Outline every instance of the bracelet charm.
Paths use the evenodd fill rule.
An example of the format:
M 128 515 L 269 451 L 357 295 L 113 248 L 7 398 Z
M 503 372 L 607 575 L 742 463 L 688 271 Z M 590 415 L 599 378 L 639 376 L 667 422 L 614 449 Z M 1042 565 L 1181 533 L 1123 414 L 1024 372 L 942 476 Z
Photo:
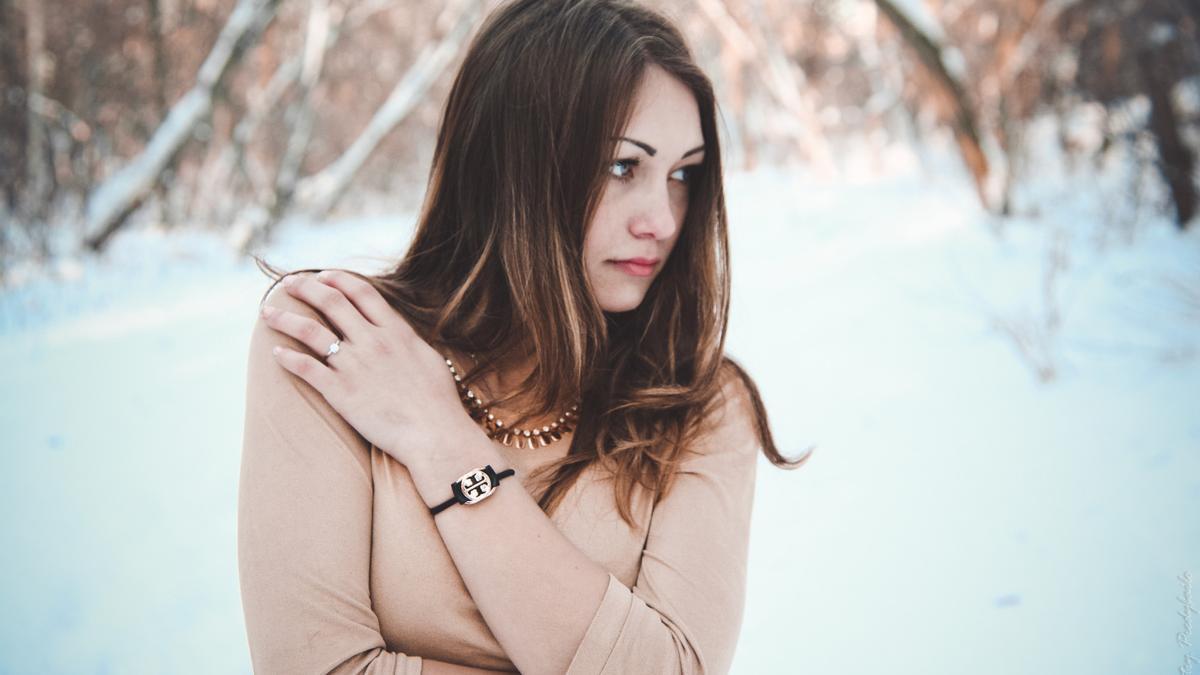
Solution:
M 451 484 L 453 496 L 437 506 L 430 509 L 433 516 L 455 504 L 471 505 L 480 502 L 493 494 L 498 486 L 502 478 L 516 474 L 513 468 L 497 473 L 490 464 L 470 470 Z

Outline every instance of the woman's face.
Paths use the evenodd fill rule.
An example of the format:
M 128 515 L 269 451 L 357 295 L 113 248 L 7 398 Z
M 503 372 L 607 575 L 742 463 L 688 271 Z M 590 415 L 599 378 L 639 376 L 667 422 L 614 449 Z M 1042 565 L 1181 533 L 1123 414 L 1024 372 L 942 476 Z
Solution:
M 635 96 L 632 116 L 621 135 L 597 211 L 585 234 L 584 247 L 584 266 L 593 290 L 602 309 L 607 312 L 622 312 L 636 308 L 642 301 L 652 281 L 661 271 L 677 240 L 687 211 L 689 180 L 704 159 L 703 139 L 698 107 L 692 92 L 681 82 L 657 66 L 650 65 Z

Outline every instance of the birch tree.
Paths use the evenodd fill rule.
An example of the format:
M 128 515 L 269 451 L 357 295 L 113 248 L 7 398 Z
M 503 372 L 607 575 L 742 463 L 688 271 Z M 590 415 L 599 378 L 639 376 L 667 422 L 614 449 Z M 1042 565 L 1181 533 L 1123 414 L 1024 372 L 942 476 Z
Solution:
M 28 136 L 25 160 L 25 193 L 21 211 L 27 221 L 36 222 L 44 218 L 54 190 L 52 169 L 49 162 L 50 150 L 46 126 L 37 108 L 36 102 L 41 99 L 46 89 L 48 58 L 45 49 L 45 9 L 39 0 L 24 0 L 23 5 L 27 27 L 26 36 L 27 54 L 26 129 Z M 41 256 L 47 254 L 44 231 L 37 238 Z
M 85 216 L 85 245 L 95 251 L 102 249 L 153 189 L 163 171 L 170 166 L 198 124 L 212 109 L 214 93 L 248 48 L 256 42 L 262 31 L 274 16 L 279 0 L 238 0 L 215 43 L 199 70 L 192 88 L 175 104 L 151 137 L 144 150 L 132 161 L 107 179 L 89 196 Z
M 874 0 L 879 12 L 896 28 L 907 45 L 911 48 L 938 88 L 936 93 L 941 96 L 951 110 L 950 125 L 964 162 L 974 181 L 978 197 L 985 208 L 992 208 L 992 202 L 988 182 L 989 166 L 988 159 L 983 149 L 977 115 L 963 85 L 950 71 L 943 58 L 941 45 L 936 41 L 891 0 Z
M 477 0 L 461 0 L 448 6 L 438 18 L 438 25 L 451 24 L 451 28 L 435 43 L 426 45 L 357 138 L 336 160 L 316 174 L 302 179 L 296 186 L 296 197 L 298 204 L 311 214 L 320 218 L 333 208 L 349 186 L 353 178 L 385 137 L 410 113 L 440 75 L 456 57 L 475 23 L 481 7 Z

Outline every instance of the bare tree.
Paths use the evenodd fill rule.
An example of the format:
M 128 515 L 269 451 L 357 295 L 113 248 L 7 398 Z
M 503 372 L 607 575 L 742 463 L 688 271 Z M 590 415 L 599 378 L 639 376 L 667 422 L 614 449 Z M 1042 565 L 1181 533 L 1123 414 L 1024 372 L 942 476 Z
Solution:
M 285 212 L 290 205 L 300 171 L 301 164 L 306 154 L 312 135 L 314 111 L 312 104 L 312 95 L 320 76 L 326 53 L 336 39 L 342 14 L 340 7 L 332 9 L 328 0 L 311 0 L 302 61 L 298 79 L 298 89 L 289 112 L 291 129 L 276 179 L 270 212 L 272 221 L 277 221 Z M 337 18 L 331 15 L 337 10 Z
M 935 93 L 941 96 L 952 111 L 950 125 L 967 168 L 972 175 L 978 196 L 985 208 L 992 208 L 987 186 L 989 167 L 987 157 L 982 147 L 976 112 L 967 95 L 964 86 L 950 72 L 943 59 L 941 46 L 912 20 L 891 0 L 874 0 L 880 11 L 897 30 L 905 42 L 910 46 L 920 62 L 930 75 L 937 88 Z
M 1197 213 L 1197 190 L 1195 182 L 1195 153 L 1183 139 L 1181 120 L 1171 96 L 1175 82 L 1164 62 L 1166 58 L 1152 39 L 1149 45 L 1139 49 L 1135 57 L 1151 105 L 1150 110 L 1149 128 L 1154 137 L 1158 153 L 1159 171 L 1170 192 L 1175 210 L 1175 220 L 1180 229 L 1184 229 Z
M 1077 92 L 1112 109 L 1118 109 L 1132 98 L 1144 96 L 1150 105 L 1148 118 L 1137 130 L 1153 139 L 1157 156 L 1150 160 L 1160 176 L 1171 200 L 1177 225 L 1183 230 L 1194 219 L 1198 208 L 1195 141 L 1199 119 L 1179 112 L 1173 99 L 1175 86 L 1200 77 L 1200 11 L 1193 5 L 1167 0 L 1149 0 L 1137 3 L 1121 3 L 1104 0 L 1094 0 L 1071 9 L 1060 33 L 1074 36 L 1078 58 Z
M 23 5 L 26 20 L 27 74 L 26 108 L 27 112 L 26 129 L 28 135 L 25 160 L 25 193 L 21 211 L 26 222 L 35 222 L 44 219 L 54 189 L 49 140 L 45 124 L 37 109 L 36 101 L 45 94 L 48 71 L 48 56 L 46 52 L 45 9 L 40 0 L 24 0 Z M 38 240 L 41 256 L 47 255 L 45 234 L 44 230 Z
M 481 5 L 491 8 L 498 0 L 451 0 L 433 6 L 396 0 L 317 0 L 284 4 L 278 0 L 110 0 L 102 5 L 61 0 L 0 0 L 0 238 L 0 258 L 51 254 L 50 224 L 81 216 L 86 246 L 99 250 L 143 202 L 164 207 L 163 220 L 225 228 L 234 247 L 246 252 L 291 211 L 323 216 L 346 195 L 378 181 L 384 166 L 407 170 L 437 121 L 429 96 L 457 56 Z M 880 147 L 899 135 L 920 152 L 931 110 L 937 126 L 949 129 L 984 205 L 1004 216 L 1022 181 L 1031 178 L 1029 125 L 1050 113 L 1063 121 L 1058 137 L 1067 160 L 1121 144 L 1161 177 L 1181 228 L 1200 210 L 1196 181 L 1197 117 L 1181 94 L 1200 73 L 1199 12 L 1175 0 L 1036 0 L 948 3 L 941 0 L 878 0 L 865 5 L 834 0 L 646 0 L 678 18 L 729 116 L 731 159 L 741 150 L 744 164 L 800 160 L 832 169 L 842 142 Z M 1072 120 L 1082 106 L 1104 110 L 1103 145 L 1077 141 Z M 1130 101 L 1146 102 L 1147 116 L 1131 115 Z M 272 25 L 266 30 L 245 18 L 256 11 Z M 1132 180 L 1158 182 L 1151 172 L 1131 171 Z M 402 122 L 416 133 L 392 133 Z M 251 44 L 253 57 L 238 59 Z
M 302 179 L 297 186 L 297 201 L 310 213 L 320 216 L 328 212 L 344 194 L 352 179 L 381 142 L 413 109 L 430 87 L 456 56 L 475 23 L 481 7 L 477 0 L 461 0 L 447 6 L 436 22 L 441 26 L 451 25 L 440 40 L 424 47 L 413 64 L 395 86 L 388 97 L 353 143 L 332 163 L 316 174 Z
M 173 107 L 138 157 L 106 180 L 89 198 L 86 215 L 86 247 L 99 251 L 117 231 L 153 188 L 164 169 L 168 168 L 197 125 L 212 108 L 215 91 L 249 46 L 253 44 L 274 15 L 279 0 L 239 0 L 198 73 L 194 85 Z
M 754 63 L 761 66 L 753 70 L 760 76 L 762 84 L 777 104 L 789 112 L 794 123 L 791 130 L 803 154 L 818 168 L 828 171 L 832 166 L 832 153 L 815 109 L 816 98 L 809 89 L 807 79 L 802 69 L 784 51 L 777 40 L 764 35 L 762 21 L 738 20 L 723 0 L 700 0 L 699 7 L 715 27 L 722 38 L 727 70 L 740 77 L 743 64 Z

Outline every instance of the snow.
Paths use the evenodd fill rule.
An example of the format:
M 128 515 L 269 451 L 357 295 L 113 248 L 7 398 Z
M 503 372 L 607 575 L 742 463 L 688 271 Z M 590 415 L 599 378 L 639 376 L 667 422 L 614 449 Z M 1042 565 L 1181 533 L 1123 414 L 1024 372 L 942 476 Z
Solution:
M 1122 169 L 1069 181 L 1057 167 L 1019 196 L 1020 217 L 998 222 L 980 212 L 956 159 L 894 151 L 840 153 L 837 179 L 778 170 L 729 175 L 735 293 L 728 349 L 755 375 L 785 455 L 818 446 L 808 465 L 792 473 L 761 463 L 753 522 L 747 604 L 733 673 L 1166 673 L 1200 652 L 1175 641 L 1185 628 L 1181 598 L 1200 569 L 1200 425 L 1195 402 L 1200 373 L 1200 239 L 1129 203 Z M 0 673 L 250 673 L 236 565 L 236 502 L 247 340 L 267 280 L 249 263 L 234 260 L 217 234 L 143 230 L 121 233 L 104 259 L 75 261 L 66 280 L 33 276 L 0 294 L 0 348 L 7 357 L 0 387 L 4 461 L 0 473 L 0 566 L 8 581 L 0 592 Z M 286 222 L 267 259 L 283 266 L 343 266 L 376 270 L 409 242 L 411 213 L 322 224 Z M 1056 376 L 1041 382 L 997 320 L 1039 331 Z M 1056 240 L 1067 257 L 1047 296 L 1042 272 Z M 1057 329 L 1045 322 L 1047 297 L 1061 313 Z

